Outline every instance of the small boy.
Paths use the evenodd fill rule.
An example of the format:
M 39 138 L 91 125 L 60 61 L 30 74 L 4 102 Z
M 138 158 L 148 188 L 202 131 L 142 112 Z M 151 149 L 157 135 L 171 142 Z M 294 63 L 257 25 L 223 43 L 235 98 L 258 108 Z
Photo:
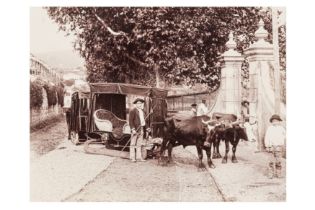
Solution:
M 271 115 L 273 116 L 269 119 L 271 124 L 267 129 L 265 137 L 265 145 L 267 149 L 268 152 L 272 152 L 274 156 L 270 159 L 269 164 L 269 168 L 268 177 L 271 178 L 275 178 L 273 177 L 280 178 L 281 176 L 281 168 L 282 170 L 281 161 L 282 153 L 284 148 L 285 142 L 286 134 L 284 127 L 280 124 L 282 120 L 279 115 Z

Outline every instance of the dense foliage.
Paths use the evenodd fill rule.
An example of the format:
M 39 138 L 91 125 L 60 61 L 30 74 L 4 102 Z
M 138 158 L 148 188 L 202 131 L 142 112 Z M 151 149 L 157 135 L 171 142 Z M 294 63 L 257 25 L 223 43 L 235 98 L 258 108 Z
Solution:
M 281 84 L 281 89 L 280 87 L 281 93 L 281 99 L 285 104 L 286 102 L 286 26 L 284 25 L 280 27 L 279 28 L 279 42 L 280 60 L 280 66 Z
M 42 89 L 43 87 L 42 82 L 38 81 L 40 80 L 35 80 L 34 82 L 30 82 L 30 108 L 33 109 L 38 109 L 42 106 L 43 102 L 43 98 Z
M 159 85 L 160 80 L 171 84 L 186 83 L 184 84 L 205 83 L 212 89 L 216 89 L 220 82 L 220 68 L 221 64 L 220 55 L 226 50 L 225 45 L 228 39 L 228 34 L 232 29 L 236 38 L 238 51 L 242 52 L 254 39 L 254 33 L 257 29 L 257 24 L 260 18 L 264 19 L 269 35 L 268 39 L 272 39 L 271 30 L 271 18 L 269 12 L 261 12 L 260 8 L 254 7 L 153 7 L 146 8 L 126 7 L 109 7 L 105 8 L 97 7 L 51 7 L 46 9 L 51 18 L 59 24 L 60 29 L 76 35 L 75 47 L 85 59 L 88 73 L 88 80 L 92 82 L 102 81 L 115 82 L 129 82 L 143 84 Z
M 44 86 L 44 88 L 46 91 L 47 92 L 48 106 L 53 106 L 57 104 L 57 93 L 56 88 L 55 86 L 48 83 L 47 82 Z
M 44 100 L 43 88 L 45 92 L 46 90 L 47 96 L 48 106 L 53 106 L 57 104 L 58 103 L 62 107 L 63 105 L 64 99 L 64 87 L 61 83 L 55 86 L 39 78 L 35 79 L 37 80 L 31 81 L 30 82 L 30 108 L 33 109 L 38 109 L 42 107 Z
M 57 86 L 57 91 L 58 103 L 62 108 L 64 104 L 64 89 L 62 85 L 60 84 L 61 85 Z

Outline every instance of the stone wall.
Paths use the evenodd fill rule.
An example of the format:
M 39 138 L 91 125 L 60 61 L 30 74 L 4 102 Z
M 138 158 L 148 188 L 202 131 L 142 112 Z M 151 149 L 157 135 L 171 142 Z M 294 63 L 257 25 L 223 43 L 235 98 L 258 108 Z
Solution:
M 38 124 L 47 120 L 58 116 L 62 114 L 63 112 L 63 110 L 61 106 L 57 103 L 56 105 L 52 106 L 49 107 L 48 104 L 47 93 L 43 87 L 42 89 L 43 101 L 42 106 L 38 109 L 36 108 L 30 109 L 30 126 L 32 127 Z M 58 96 L 57 99 L 58 101 Z
M 168 95 L 167 100 L 168 110 L 172 112 L 177 111 L 188 111 L 192 109 L 191 104 L 196 103 L 196 104 L 200 104 L 202 100 L 202 99 L 206 100 L 206 104 L 210 110 L 212 106 L 213 107 L 217 100 L 217 96 L 219 91 L 218 90 L 211 93 L 207 92 L 199 92 L 188 94 L 181 94 L 169 96 Z
M 48 108 L 32 109 L 30 111 L 30 125 L 31 127 L 36 125 L 47 120 L 58 116 L 62 114 L 63 114 L 63 110 L 61 106 L 60 105 L 56 105 Z

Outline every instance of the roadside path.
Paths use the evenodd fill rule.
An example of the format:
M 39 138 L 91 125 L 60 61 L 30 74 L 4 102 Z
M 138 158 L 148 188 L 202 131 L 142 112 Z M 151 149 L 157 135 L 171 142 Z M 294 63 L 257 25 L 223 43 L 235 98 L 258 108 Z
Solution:
M 229 152 L 228 163 L 224 164 L 221 163 L 222 159 L 214 159 L 213 161 L 216 167 L 215 169 L 211 169 L 207 168 L 217 183 L 227 201 L 261 202 L 266 201 L 286 201 L 286 159 L 282 159 L 283 166 L 282 171 L 282 178 L 270 179 L 267 176 L 268 168 L 268 160 L 271 156 L 271 153 L 263 152 L 255 153 L 255 143 L 251 142 L 243 142 L 245 141 L 239 143 L 236 154 L 239 163 L 232 163 L 231 160 L 232 151 Z M 197 157 L 197 152 L 195 147 L 186 147 L 186 149 Z M 220 144 L 220 152 L 223 157 L 225 149 L 224 144 Z M 206 157 L 204 153 L 204 158 Z

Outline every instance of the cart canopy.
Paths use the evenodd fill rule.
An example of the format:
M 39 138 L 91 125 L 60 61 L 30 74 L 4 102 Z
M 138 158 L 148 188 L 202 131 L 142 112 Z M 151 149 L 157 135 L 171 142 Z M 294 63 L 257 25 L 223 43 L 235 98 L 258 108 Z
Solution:
M 90 83 L 90 89 L 91 93 L 100 93 L 117 94 L 121 94 L 126 95 L 130 94 L 143 96 L 147 96 L 155 98 L 160 98 L 165 99 L 167 96 L 168 90 L 159 88 L 153 88 L 155 87 L 136 85 L 132 84 L 116 83 Z

